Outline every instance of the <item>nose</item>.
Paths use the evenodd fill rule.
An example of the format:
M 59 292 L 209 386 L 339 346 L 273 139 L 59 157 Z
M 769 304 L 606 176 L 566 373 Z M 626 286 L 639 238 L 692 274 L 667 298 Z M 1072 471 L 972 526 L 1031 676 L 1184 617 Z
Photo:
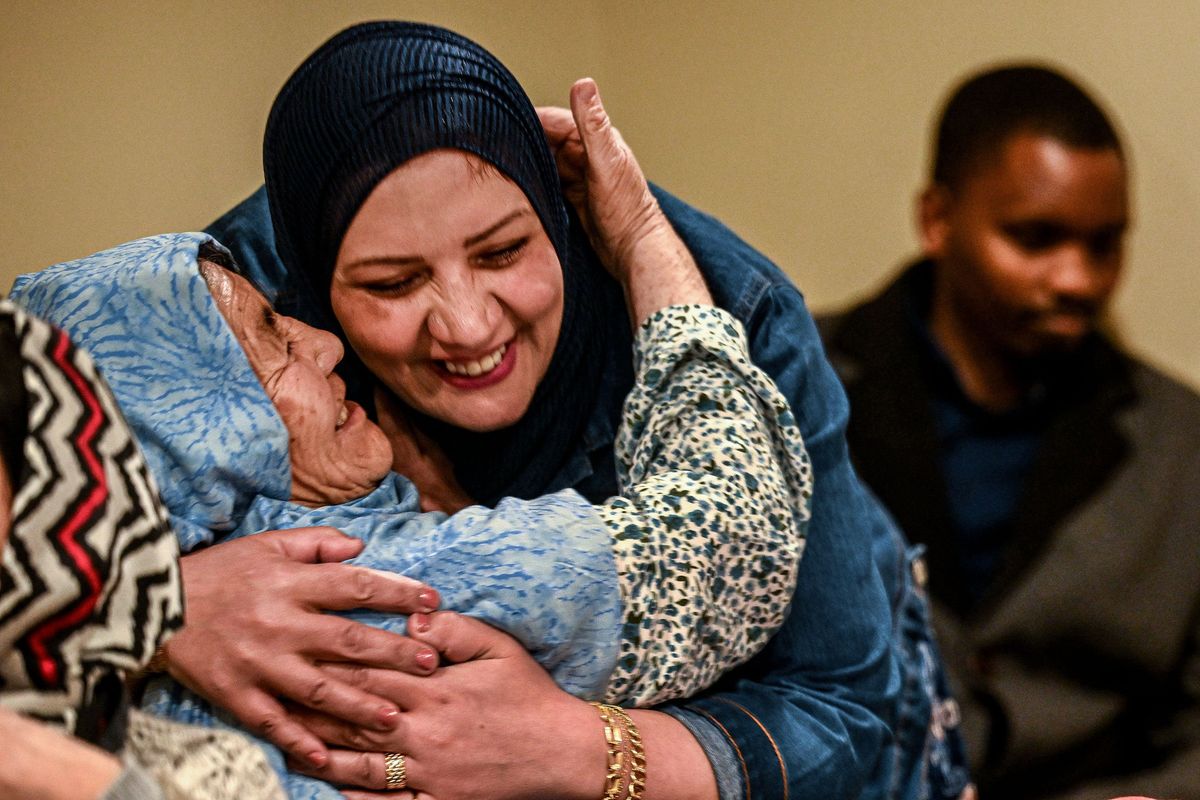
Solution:
M 1105 259 L 1097 258 L 1083 242 L 1073 242 L 1062 246 L 1053 261 L 1047 274 L 1047 287 L 1057 296 L 1086 302 L 1092 304 L 1103 302 L 1114 283 L 1117 271 L 1115 263 L 1111 264 Z
M 344 356 L 344 348 L 340 339 L 335 335 L 329 332 L 314 328 L 310 328 L 311 336 L 312 357 L 317 366 L 325 375 L 329 375 Z
M 469 353 L 482 347 L 489 346 L 501 316 L 501 311 L 498 301 L 492 293 L 472 280 L 468 279 L 451 287 L 446 287 L 428 313 L 427 326 L 432 337 L 440 344 L 448 349 Z

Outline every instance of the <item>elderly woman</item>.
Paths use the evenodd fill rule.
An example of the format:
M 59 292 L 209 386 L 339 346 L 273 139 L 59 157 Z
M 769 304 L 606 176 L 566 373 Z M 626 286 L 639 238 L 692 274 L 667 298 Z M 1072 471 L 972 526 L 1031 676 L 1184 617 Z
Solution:
M 449 607 L 469 611 L 514 633 L 562 686 L 577 695 L 630 703 L 692 693 L 750 654 L 781 621 L 805 515 L 808 465 L 785 403 L 763 375 L 748 364 L 733 321 L 714 309 L 657 309 L 676 299 L 707 301 L 701 286 L 689 291 L 687 280 L 649 294 L 633 281 L 629 292 L 646 319 L 638 339 L 639 382 L 629 399 L 619 461 L 630 482 L 623 496 L 595 510 L 573 492 L 454 515 L 416 514 L 412 486 L 395 474 L 380 483 L 392 457 L 384 436 L 344 395 L 343 385 L 330 372 L 342 355 L 336 338 L 271 312 L 264 298 L 243 279 L 199 259 L 221 256 L 203 236 L 175 235 L 144 240 L 19 279 L 13 294 L 91 345 L 148 451 L 182 538 L 211 539 L 216 515 L 246 506 L 231 495 L 254 496 L 228 539 L 272 527 L 327 523 L 368 540 L 361 563 L 421 577 L 439 586 Z M 211 709 L 179 687 L 152 690 L 152 708 L 186 721 L 212 723 Z M 683 612 L 662 588 L 641 578 L 647 566 L 690 589 Z M 320 784 L 290 775 L 291 796 L 322 796 Z M 375 616 L 374 623 L 396 626 L 397 620 Z M 412 763 L 413 780 L 420 780 L 421 762 Z M 626 542 L 647 555 L 630 554 Z
M 91 360 L 62 332 L 4 301 L 0 302 L 0 676 L 0 797 L 51 800 L 153 800 L 157 798 L 277 798 L 283 795 L 263 756 L 240 737 L 156 720 L 129 709 L 125 682 L 182 623 L 182 603 L 176 540 L 138 448 Z
M 597 251 L 615 272 L 655 272 L 666 254 L 699 261 L 718 304 L 737 315 L 749 330 L 752 356 L 785 388 L 812 456 L 816 482 L 809 546 L 790 617 L 766 650 L 714 690 L 661 712 L 635 711 L 650 757 L 649 797 L 731 797 L 920 796 L 932 775 L 936 791 L 953 797 L 965 780 L 950 739 L 951 706 L 929 726 L 935 663 L 924 603 L 899 534 L 850 469 L 843 434 L 847 407 L 799 294 L 777 269 L 718 224 L 664 195 L 651 196 L 632 156 L 613 130 L 590 81 L 572 90 L 573 116 L 550 111 L 544 119 L 556 152 L 550 153 L 528 100 L 507 70 L 479 46 L 446 30 L 405 23 L 371 23 L 350 28 L 324 45 L 289 79 L 273 107 L 264 144 L 267 191 L 280 260 L 273 251 L 261 194 L 214 226 L 287 309 L 344 337 L 355 354 L 346 372 L 353 392 L 385 422 L 402 414 L 445 450 L 466 493 L 485 500 L 509 494 L 528 496 L 570 485 L 592 499 L 610 495 L 617 482 L 611 459 L 619 402 L 634 378 L 622 365 L 630 342 L 618 288 L 597 266 Z M 446 739 L 429 758 L 478 777 L 436 776 L 432 794 L 467 786 L 484 796 L 514 796 L 546 784 L 564 752 L 495 747 L 470 732 L 487 727 L 495 711 L 522 730 L 553 728 L 564 743 L 577 741 L 570 730 L 539 713 L 550 700 L 538 691 L 503 705 L 507 683 L 480 669 L 440 714 Z M 331 739 L 357 748 L 404 749 L 426 746 L 405 723 L 392 732 L 355 735 L 307 715 L 305 721 Z M 555 171 L 555 154 L 591 243 L 568 211 Z M 229 664 L 230 659 L 179 649 L 176 664 Z M 274 672 L 260 662 L 228 680 L 237 687 Z M 391 679 L 366 670 L 359 684 L 386 693 Z M 587 790 L 569 781 L 549 787 L 553 796 L 587 795 Z M 342 757 L 326 769 L 352 781 Z M 221 604 L 198 596 L 192 607 Z

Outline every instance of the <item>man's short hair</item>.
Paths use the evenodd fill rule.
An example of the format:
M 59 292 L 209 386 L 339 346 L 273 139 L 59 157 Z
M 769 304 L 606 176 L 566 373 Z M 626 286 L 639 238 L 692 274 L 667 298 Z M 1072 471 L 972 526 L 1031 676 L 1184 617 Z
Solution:
M 1073 148 L 1122 150 L 1118 135 L 1105 112 L 1078 84 L 1054 69 L 1031 64 L 1021 64 L 992 69 L 969 78 L 956 89 L 945 104 L 938 124 L 932 171 L 933 182 L 955 188 L 983 161 L 998 154 L 1012 136 L 1022 133 L 1051 137 Z

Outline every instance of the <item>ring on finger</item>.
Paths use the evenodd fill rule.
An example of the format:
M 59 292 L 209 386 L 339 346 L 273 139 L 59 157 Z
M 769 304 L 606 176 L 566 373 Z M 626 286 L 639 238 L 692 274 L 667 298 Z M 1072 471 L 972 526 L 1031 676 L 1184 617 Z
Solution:
M 386 789 L 390 790 L 403 789 L 407 786 L 407 779 L 406 756 L 400 753 L 392 752 L 386 752 L 384 757 Z

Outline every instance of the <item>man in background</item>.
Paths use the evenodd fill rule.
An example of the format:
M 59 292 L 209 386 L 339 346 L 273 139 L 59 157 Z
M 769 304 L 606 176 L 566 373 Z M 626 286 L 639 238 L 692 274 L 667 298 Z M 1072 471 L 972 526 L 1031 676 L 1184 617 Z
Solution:
M 986 71 L 960 86 L 942 110 L 929 185 L 918 199 L 922 258 L 876 297 L 820 324 L 830 355 L 847 388 L 853 413 L 847 437 L 860 474 L 893 512 L 911 539 L 926 544 L 935 622 L 959 701 L 980 798 L 1101 798 L 1127 793 L 1200 799 L 1200 396 L 1125 352 L 1099 325 L 1122 270 L 1124 238 L 1130 223 L 1127 156 L 1108 117 L 1077 84 L 1050 69 L 1021 66 Z

